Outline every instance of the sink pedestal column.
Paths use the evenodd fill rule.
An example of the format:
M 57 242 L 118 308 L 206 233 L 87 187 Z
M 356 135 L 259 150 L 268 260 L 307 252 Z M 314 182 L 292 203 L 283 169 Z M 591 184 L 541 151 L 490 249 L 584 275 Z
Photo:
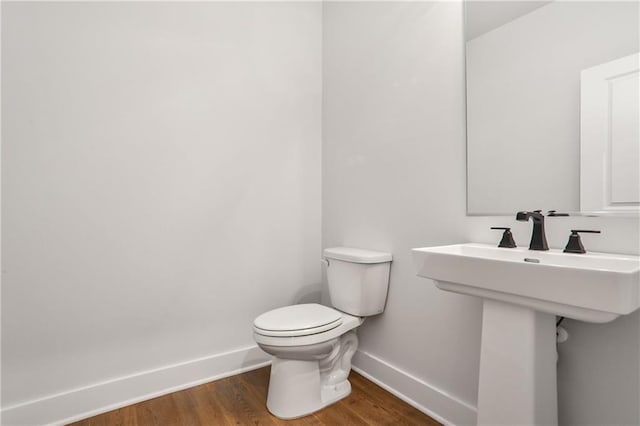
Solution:
M 555 315 L 540 312 L 519 305 L 484 299 L 483 313 L 477 425 L 543 425 L 547 426 L 557 425 L 556 336 Z

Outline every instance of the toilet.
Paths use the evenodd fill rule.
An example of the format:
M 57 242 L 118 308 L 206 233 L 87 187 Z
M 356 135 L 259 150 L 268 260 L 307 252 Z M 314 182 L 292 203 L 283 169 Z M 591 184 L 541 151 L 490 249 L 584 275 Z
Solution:
M 348 378 L 351 368 L 351 359 L 358 346 L 356 328 L 361 325 L 366 317 L 382 313 L 386 302 L 392 254 L 387 253 L 346 247 L 326 248 L 322 254 L 327 267 L 327 279 L 332 308 L 315 303 L 292 305 L 272 310 L 257 317 L 254 322 L 254 338 L 259 347 L 273 357 L 267 400 L 267 409 L 275 416 L 282 419 L 291 419 L 306 416 L 340 400 L 352 393 Z

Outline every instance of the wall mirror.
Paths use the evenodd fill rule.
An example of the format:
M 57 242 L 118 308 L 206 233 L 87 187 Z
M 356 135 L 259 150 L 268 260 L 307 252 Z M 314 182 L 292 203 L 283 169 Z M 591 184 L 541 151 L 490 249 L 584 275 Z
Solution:
M 511 215 L 516 211 L 537 209 L 589 214 L 637 215 L 640 204 L 639 79 L 638 53 L 640 46 L 639 3 L 634 1 L 465 1 L 466 80 L 467 84 L 467 211 L 469 215 Z

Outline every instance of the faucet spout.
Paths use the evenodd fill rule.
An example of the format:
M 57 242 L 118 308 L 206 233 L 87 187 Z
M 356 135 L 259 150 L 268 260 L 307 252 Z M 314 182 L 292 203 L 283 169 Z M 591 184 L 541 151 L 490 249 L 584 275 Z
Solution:
M 546 238 L 544 223 L 544 216 L 541 212 L 541 210 L 537 210 L 532 212 L 524 211 L 517 212 L 516 216 L 516 220 L 521 221 L 527 221 L 531 219 L 533 223 L 533 227 L 529 250 L 539 250 L 544 251 L 549 250 Z

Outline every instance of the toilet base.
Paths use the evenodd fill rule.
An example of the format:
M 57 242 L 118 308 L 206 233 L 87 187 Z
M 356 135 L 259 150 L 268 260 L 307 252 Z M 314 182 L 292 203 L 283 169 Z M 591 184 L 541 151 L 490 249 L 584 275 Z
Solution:
M 357 347 L 357 338 L 355 332 L 349 332 L 342 336 L 332 352 L 328 357 L 320 360 L 301 360 L 285 359 L 274 356 L 272 362 L 267 401 L 267 408 L 276 417 L 287 420 L 307 416 L 350 395 L 351 391 L 351 385 L 347 378 L 351 369 L 351 359 Z
M 344 380 L 344 381 L 338 384 L 334 385 L 327 385 L 323 386 L 321 393 L 322 400 L 325 407 L 334 403 L 350 395 L 351 393 L 351 385 L 348 380 Z
M 267 401 L 267 408 L 276 417 L 286 420 L 307 416 L 350 395 L 351 391 L 351 385 L 347 379 L 341 383 L 333 385 L 322 385 L 317 361 L 301 361 L 273 358 Z

